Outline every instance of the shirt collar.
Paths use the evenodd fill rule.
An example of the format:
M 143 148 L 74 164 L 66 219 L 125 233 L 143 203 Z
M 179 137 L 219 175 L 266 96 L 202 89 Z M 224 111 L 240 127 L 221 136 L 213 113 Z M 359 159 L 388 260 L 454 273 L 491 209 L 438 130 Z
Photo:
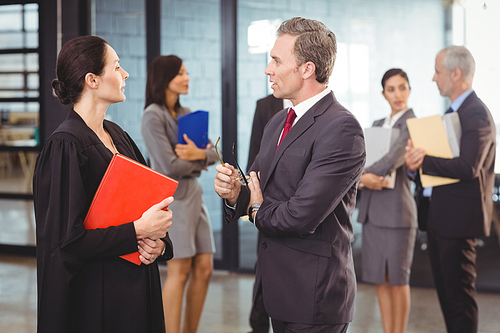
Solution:
M 327 87 L 326 89 L 314 96 L 294 106 L 293 107 L 293 111 L 294 110 L 297 116 L 294 122 L 294 124 L 312 107 L 320 100 L 324 97 L 331 92 L 331 88 Z
M 387 117 L 384 122 L 383 127 L 388 128 L 392 128 L 397 121 L 409 110 L 410 110 L 410 108 L 406 108 L 406 109 L 400 111 L 393 116 L 392 117 L 390 116 Z
M 283 99 L 283 106 L 284 110 L 286 108 L 293 107 L 293 103 L 289 100 L 287 99 Z
M 473 89 L 469 89 L 463 93 L 453 101 L 450 104 L 450 108 L 455 112 L 458 110 L 465 100 L 473 91 Z

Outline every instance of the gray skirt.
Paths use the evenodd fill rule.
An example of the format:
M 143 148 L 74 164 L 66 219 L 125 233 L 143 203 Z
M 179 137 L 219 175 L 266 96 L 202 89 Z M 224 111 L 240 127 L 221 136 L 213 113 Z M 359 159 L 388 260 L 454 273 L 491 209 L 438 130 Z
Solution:
M 374 226 L 368 222 L 363 224 L 362 239 L 362 281 L 368 283 L 381 284 L 385 284 L 387 272 L 389 284 L 394 285 L 408 285 L 409 283 L 411 265 L 412 265 L 416 233 L 417 230 L 413 228 L 408 229 L 404 228 L 386 228 Z
M 202 199 L 202 189 L 196 178 L 184 178 L 179 181 L 179 185 L 174 195 L 174 202 L 168 207 L 173 211 L 172 225 L 169 230 L 169 235 L 173 245 L 174 259 L 186 258 L 193 257 L 198 254 L 211 253 L 215 253 L 215 246 L 210 219 L 207 208 Z

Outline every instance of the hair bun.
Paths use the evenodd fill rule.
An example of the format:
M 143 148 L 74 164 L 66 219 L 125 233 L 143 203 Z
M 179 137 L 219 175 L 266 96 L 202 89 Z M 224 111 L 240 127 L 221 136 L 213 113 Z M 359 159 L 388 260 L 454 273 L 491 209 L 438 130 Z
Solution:
M 61 81 L 55 78 L 52 82 L 52 86 L 57 97 L 62 104 L 66 105 L 71 103 L 71 97 L 68 91 L 65 86 L 64 82 Z

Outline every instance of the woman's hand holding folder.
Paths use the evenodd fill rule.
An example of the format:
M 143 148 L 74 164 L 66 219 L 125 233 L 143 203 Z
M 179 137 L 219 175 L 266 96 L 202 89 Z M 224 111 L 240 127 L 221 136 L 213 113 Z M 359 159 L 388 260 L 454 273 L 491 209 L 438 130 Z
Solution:
M 169 197 L 159 203 L 154 205 L 146 211 L 145 211 L 140 219 L 134 222 L 134 225 L 136 232 L 137 239 L 149 238 L 154 240 L 165 237 L 172 223 L 172 211 L 168 209 L 164 210 L 166 208 L 174 201 L 174 197 Z

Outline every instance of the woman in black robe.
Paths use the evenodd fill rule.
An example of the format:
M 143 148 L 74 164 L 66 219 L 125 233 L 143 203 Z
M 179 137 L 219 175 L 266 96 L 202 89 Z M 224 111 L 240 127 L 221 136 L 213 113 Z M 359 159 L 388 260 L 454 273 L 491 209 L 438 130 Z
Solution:
M 131 138 L 118 125 L 103 119 L 109 104 L 125 101 L 124 88 L 128 73 L 119 67 L 119 59 L 115 51 L 101 37 L 83 36 L 71 40 L 64 45 L 59 54 L 57 64 L 57 78 L 51 83 L 61 103 L 73 106 L 66 119 L 47 140 L 37 160 L 33 184 L 37 241 L 38 323 L 38 332 L 62 333 L 93 332 L 165 332 L 159 271 L 156 260 L 167 260 L 173 257 L 172 245 L 167 233 L 171 223 L 172 211 L 164 210 L 174 199 L 168 198 L 148 209 L 139 220 L 104 229 L 86 230 L 83 223 L 93 198 L 113 154 L 120 153 L 144 164 L 145 160 Z M 138 250 L 142 264 L 139 266 L 118 257 Z

